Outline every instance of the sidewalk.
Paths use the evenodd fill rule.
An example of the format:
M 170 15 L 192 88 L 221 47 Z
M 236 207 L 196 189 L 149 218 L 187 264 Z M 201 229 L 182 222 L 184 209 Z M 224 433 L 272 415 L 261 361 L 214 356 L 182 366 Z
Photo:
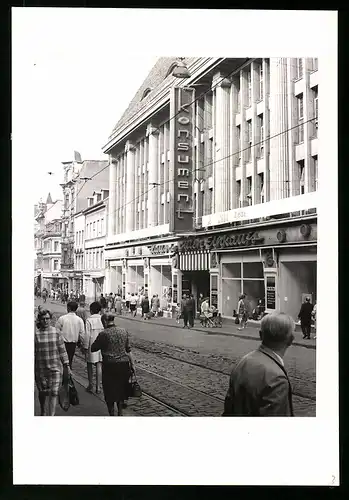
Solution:
M 200 326 L 199 320 L 195 320 L 195 322 L 193 330 L 203 332 L 212 335 L 230 335 L 235 337 L 255 340 L 259 340 L 259 333 L 260 321 L 248 320 L 247 327 L 243 330 L 238 330 L 238 325 L 235 325 L 234 320 L 223 318 L 223 324 L 222 328 L 205 328 Z M 313 337 L 313 332 L 311 339 L 303 339 L 303 335 L 300 326 L 296 325 L 294 345 L 312 349 L 316 349 L 316 341 Z M 168 327 L 179 328 L 183 328 L 183 323 L 182 319 L 179 325 L 174 318 L 157 317 L 150 320 L 151 322 Z M 131 321 L 142 322 L 146 321 L 138 316 L 134 317 L 129 314 L 123 314 L 121 317 Z M 56 301 L 49 300 L 46 302 L 62 306 L 62 309 L 66 310 L 66 305 Z M 89 308 L 87 305 L 86 307 L 87 311 Z

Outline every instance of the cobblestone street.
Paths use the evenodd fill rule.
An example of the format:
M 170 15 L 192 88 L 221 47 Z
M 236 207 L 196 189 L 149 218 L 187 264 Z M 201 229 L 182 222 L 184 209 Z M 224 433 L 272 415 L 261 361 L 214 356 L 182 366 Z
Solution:
M 123 316 L 115 321 L 127 329 L 131 337 L 131 343 L 136 363 L 137 376 L 143 391 L 142 398 L 130 400 L 124 416 L 220 416 L 223 410 L 223 403 L 228 385 L 229 376 L 233 365 L 242 356 L 259 345 L 258 337 L 254 334 L 255 338 L 235 336 L 236 329 L 231 328 L 232 333 L 228 334 L 219 329 L 212 331 L 207 329 L 189 330 L 165 324 L 160 318 L 148 322 Z M 316 353 L 315 349 L 295 345 L 288 350 L 285 357 L 285 365 L 290 377 L 294 394 L 295 416 L 315 416 L 315 363 Z M 79 407 L 69 409 L 68 414 L 58 410 L 56 415 L 108 415 L 102 397 L 88 394 L 83 390 L 87 387 L 87 376 L 86 365 L 77 350 L 73 368 L 74 376 L 84 394 Z M 60 304 L 47 302 L 47 307 L 54 311 L 56 318 L 65 312 L 65 307 Z M 249 329 L 256 331 L 255 326 Z

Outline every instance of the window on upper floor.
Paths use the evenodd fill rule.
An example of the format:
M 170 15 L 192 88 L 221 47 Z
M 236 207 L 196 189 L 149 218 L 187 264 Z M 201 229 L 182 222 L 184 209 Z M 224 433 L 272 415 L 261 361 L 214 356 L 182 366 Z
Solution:
M 236 181 L 236 194 L 238 207 L 241 208 L 242 206 L 242 201 L 241 184 L 241 180 L 237 180 L 239 181 Z
M 263 100 L 264 98 L 264 83 L 263 66 L 263 62 L 262 62 L 259 67 L 259 100 Z
M 296 61 L 296 79 L 300 79 L 303 78 L 304 75 L 303 60 L 302 58 L 297 58 Z
M 318 69 L 318 58 L 313 58 L 311 59 L 312 63 L 312 71 L 317 71 Z
M 96 235 L 96 223 L 94 220 L 93 225 L 93 237 L 97 236 Z
M 252 81 L 251 68 L 250 66 L 247 72 L 247 106 L 251 106 L 252 102 Z
M 264 178 L 264 173 L 260 173 L 259 175 L 258 173 L 258 187 L 259 199 L 260 203 L 264 203 L 265 201 L 265 197 Z
M 60 242 L 56 241 L 54 243 L 54 250 L 56 253 L 59 249 L 59 243 Z
M 104 218 L 102 218 L 101 221 L 101 234 L 104 235 Z
M 300 143 L 304 142 L 304 122 L 303 124 L 304 119 L 303 98 L 303 94 L 300 94 L 297 98 L 297 108 L 298 128 L 298 143 Z
M 258 116 L 259 121 L 260 139 L 260 156 L 263 157 L 264 155 L 264 121 L 263 114 L 262 114 Z
M 298 166 L 298 174 L 299 190 L 299 194 L 304 194 L 305 192 L 305 177 L 304 160 L 301 160 L 297 162 Z
M 313 157 L 314 174 L 315 178 L 315 189 L 317 192 L 318 188 L 318 157 L 317 155 Z
M 53 265 L 54 263 L 53 268 L 55 271 L 58 270 L 58 266 L 59 262 L 58 259 L 54 259 L 53 263 Z
M 246 178 L 246 196 L 247 202 L 249 206 L 252 205 L 252 176 L 250 176 Z

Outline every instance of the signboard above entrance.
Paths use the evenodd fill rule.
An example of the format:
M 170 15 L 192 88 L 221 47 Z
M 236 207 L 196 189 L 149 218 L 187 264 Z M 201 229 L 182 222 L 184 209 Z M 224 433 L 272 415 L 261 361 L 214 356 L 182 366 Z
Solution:
M 265 237 L 259 237 L 258 232 L 252 231 L 251 232 L 241 233 L 231 233 L 201 237 L 189 237 L 184 239 L 179 242 L 179 251 L 181 252 L 203 250 L 215 250 L 228 248 L 249 246 L 263 243 Z
M 171 203 L 170 232 L 181 232 L 190 230 L 193 226 L 193 136 L 193 111 L 194 89 L 186 87 L 183 88 L 175 87 L 171 89 L 170 108 L 170 149 L 171 153 L 170 174 L 170 179 L 173 180 L 170 184 Z

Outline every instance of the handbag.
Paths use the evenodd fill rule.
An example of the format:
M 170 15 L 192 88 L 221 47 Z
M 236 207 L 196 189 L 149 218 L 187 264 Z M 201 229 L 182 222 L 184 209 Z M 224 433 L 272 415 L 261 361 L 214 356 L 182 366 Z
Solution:
M 63 411 L 67 412 L 70 406 L 69 389 L 68 384 L 62 384 L 59 390 L 58 394 L 58 398 L 59 404 Z
M 137 398 L 142 396 L 142 391 L 140 386 L 137 380 L 135 372 L 133 371 L 130 378 L 128 386 L 128 393 L 129 397 L 137 397 Z
M 235 321 L 236 326 L 237 325 L 240 324 L 240 321 L 238 316 L 236 316 Z
M 79 400 L 78 393 L 73 381 L 72 377 L 70 377 L 69 380 L 68 384 L 69 394 L 69 400 L 70 404 L 74 406 L 79 405 Z

